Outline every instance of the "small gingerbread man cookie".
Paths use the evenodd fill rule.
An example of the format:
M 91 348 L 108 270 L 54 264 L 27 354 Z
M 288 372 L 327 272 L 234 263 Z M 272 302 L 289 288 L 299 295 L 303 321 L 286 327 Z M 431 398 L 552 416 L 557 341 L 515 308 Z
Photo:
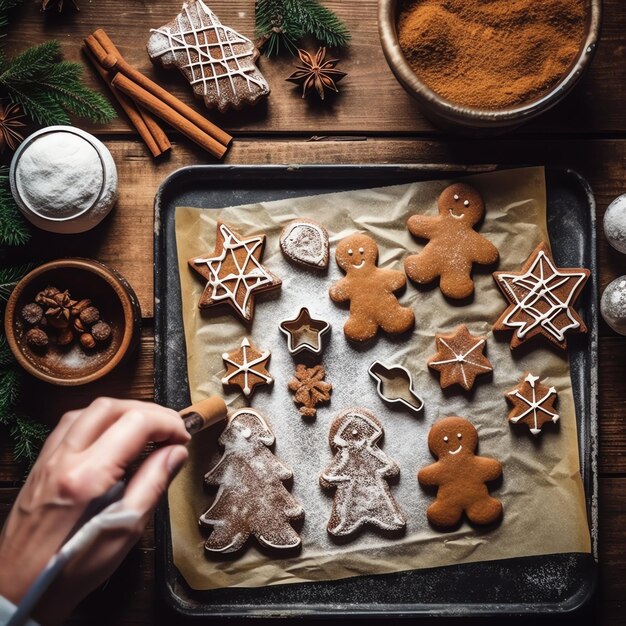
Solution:
M 464 512 L 470 521 L 476 524 L 489 524 L 499 519 L 502 514 L 502 505 L 499 500 L 490 496 L 485 483 L 499 478 L 502 473 L 502 465 L 496 460 L 475 455 L 478 443 L 478 434 L 475 428 L 468 420 L 458 417 L 447 417 L 438 421 L 432 426 L 428 439 L 429 448 L 438 461 L 420 470 L 418 474 L 418 481 L 424 486 L 438 486 L 436 501 L 427 509 L 427 516 L 430 523 L 440 527 L 454 527 L 459 523 Z
M 357 342 L 364 342 L 375 337 L 379 328 L 392 335 L 404 333 L 414 327 L 415 319 L 413 311 L 409 308 L 401 306 L 394 294 L 406 286 L 406 279 L 403 273 L 397 270 L 381 269 L 377 267 L 378 249 L 376 242 L 369 236 L 362 234 L 353 234 L 340 241 L 335 254 L 337 263 L 347 276 L 335 283 L 329 290 L 330 297 L 335 303 L 350 302 L 350 316 L 343 328 L 347 338 Z
M 430 241 L 420 253 L 408 256 L 405 260 L 405 270 L 408 277 L 416 283 L 427 284 L 440 277 L 440 289 L 445 296 L 454 299 L 461 299 L 471 296 L 474 290 L 474 283 L 471 277 L 473 263 L 491 265 L 498 261 L 499 253 L 495 246 L 472 228 L 483 218 L 485 210 L 483 199 L 477 190 L 467 184 L 456 183 L 443 190 L 438 200 L 439 216 L 413 215 L 407 221 L 408 230 L 416 237 Z

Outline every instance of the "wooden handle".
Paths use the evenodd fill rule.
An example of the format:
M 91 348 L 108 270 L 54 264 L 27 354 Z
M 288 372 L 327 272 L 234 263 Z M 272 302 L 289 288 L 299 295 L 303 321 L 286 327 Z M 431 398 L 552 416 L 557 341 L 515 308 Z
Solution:
M 226 418 L 227 416 L 227 407 L 222 397 L 212 396 L 179 411 L 184 420 L 187 431 L 192 435 Z

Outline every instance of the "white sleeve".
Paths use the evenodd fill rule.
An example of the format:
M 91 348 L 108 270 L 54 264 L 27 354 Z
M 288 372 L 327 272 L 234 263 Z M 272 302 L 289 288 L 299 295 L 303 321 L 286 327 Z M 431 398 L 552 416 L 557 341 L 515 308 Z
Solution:
M 0 626 L 5 626 L 16 611 L 16 606 L 4 597 L 0 595 Z M 29 619 L 25 626 L 40 626 L 35 620 Z

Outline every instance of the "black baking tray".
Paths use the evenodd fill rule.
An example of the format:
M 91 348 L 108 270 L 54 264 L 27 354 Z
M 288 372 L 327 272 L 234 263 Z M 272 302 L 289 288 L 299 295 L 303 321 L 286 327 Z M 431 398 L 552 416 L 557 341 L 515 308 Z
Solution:
M 588 267 L 592 274 L 579 302 L 579 309 L 590 333 L 570 338 L 569 354 L 578 428 L 581 471 L 584 484 L 592 542 L 592 554 L 557 554 L 467 564 L 373 576 L 362 576 L 337 581 L 269 586 L 264 588 L 230 588 L 205 591 L 191 590 L 173 564 L 167 502 L 160 507 L 156 516 L 157 582 L 170 608 L 189 617 L 323 617 L 456 616 L 563 614 L 577 611 L 591 598 L 597 581 L 597 344 L 598 337 L 595 202 L 589 184 L 572 170 L 546 169 L 546 178 L 549 232 L 556 264 L 566 267 Z M 496 169 L 492 166 L 392 165 L 272 165 L 264 166 L 190 166 L 174 172 L 162 183 L 155 200 L 155 401 L 177 409 L 190 405 L 175 234 L 175 206 L 191 206 L 216 208 L 286 198 L 460 176 Z

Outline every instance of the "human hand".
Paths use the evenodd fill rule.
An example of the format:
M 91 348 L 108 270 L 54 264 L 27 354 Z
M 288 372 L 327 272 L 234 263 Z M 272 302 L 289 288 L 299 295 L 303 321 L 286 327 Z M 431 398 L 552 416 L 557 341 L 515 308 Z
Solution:
M 191 439 L 178 412 L 153 404 L 136 401 L 99 398 L 84 409 L 66 413 L 48 438 L 19 495 L 0 534 L 0 594 L 17 604 L 51 557 L 56 553 L 93 498 L 100 496 L 122 478 L 130 464 L 138 457 L 150 441 L 164 444 L 143 462 L 128 484 L 122 502 L 125 508 L 138 512 L 141 516 L 136 526 L 130 529 L 105 532 L 87 552 L 70 562 L 40 602 L 34 616 L 42 625 L 60 623 L 81 599 L 111 575 L 140 536 L 155 507 L 187 457 L 186 443 Z

